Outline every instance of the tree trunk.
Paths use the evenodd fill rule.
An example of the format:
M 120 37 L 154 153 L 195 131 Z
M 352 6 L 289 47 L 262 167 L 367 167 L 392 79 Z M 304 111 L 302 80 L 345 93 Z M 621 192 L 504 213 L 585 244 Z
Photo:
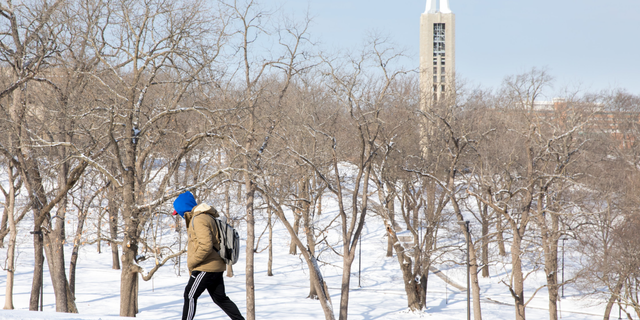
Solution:
M 268 258 L 267 275 L 269 276 L 273 276 L 273 232 L 272 217 L 273 213 L 271 208 L 270 205 L 269 200 L 267 200 L 268 220 L 269 235 L 268 242 Z
M 503 235 L 503 231 L 504 229 L 502 219 L 502 215 L 498 213 L 496 213 L 496 224 L 497 236 L 496 234 L 498 245 L 499 255 L 504 257 L 507 256 L 505 245 L 505 241 Z
M 300 197 L 310 201 L 300 201 L 300 205 L 303 222 L 303 228 L 305 232 L 307 243 L 307 250 L 311 256 L 315 257 L 315 246 L 316 248 L 314 229 L 313 230 L 311 211 L 310 202 L 311 204 L 311 196 L 308 191 L 308 186 L 310 182 L 306 179 L 302 179 L 300 188 L 299 188 L 301 196 Z M 314 284 L 314 280 L 310 278 L 310 287 L 309 294 L 307 298 L 316 300 L 319 299 L 317 290 Z
M 487 278 L 490 276 L 489 269 L 489 241 L 490 243 L 489 234 L 489 225 L 488 206 L 479 202 L 481 209 L 482 236 L 481 241 L 482 248 L 481 252 L 482 272 L 482 277 Z
M 389 237 L 393 240 L 397 258 L 403 277 L 404 288 L 407 295 L 407 302 L 408 308 L 412 311 L 422 311 L 425 307 L 426 295 L 426 276 L 423 283 L 423 281 L 418 282 L 413 272 L 413 262 L 411 258 L 405 254 L 407 252 L 398 239 L 395 233 L 395 231 L 390 228 L 393 228 L 392 223 L 387 224 L 387 232 Z
M 0 223 L 0 248 L 4 248 L 4 241 L 6 234 L 10 233 L 10 231 L 8 227 L 8 211 L 5 206 L 5 208 L 3 211 L 2 221 Z
M 381 203 L 386 201 L 386 212 L 388 217 L 385 221 L 386 231 L 388 239 L 388 246 L 390 246 L 396 251 L 396 255 L 402 273 L 405 292 L 407 296 L 407 306 L 412 311 L 422 311 L 426 306 L 426 297 L 428 277 L 428 266 L 425 268 L 415 267 L 420 270 L 421 276 L 418 278 L 414 272 L 414 264 L 418 264 L 418 262 L 414 262 L 411 257 L 406 254 L 408 251 L 403 247 L 396 234 L 396 226 L 394 210 L 394 198 L 393 193 L 385 195 L 382 186 L 378 185 L 378 196 Z M 388 183 L 388 191 L 395 187 L 390 183 Z M 387 256 L 392 256 L 393 252 L 387 252 Z M 423 262 L 423 265 L 428 265 L 429 263 Z M 422 270 L 427 270 L 427 272 L 422 272 Z M 404 208 L 404 204 L 400 205 Z
M 135 261 L 134 259 L 137 252 L 137 245 L 135 240 L 129 238 L 126 234 L 124 240 L 127 245 L 123 245 L 122 266 L 120 296 L 120 316 L 125 317 L 135 317 L 138 311 L 138 305 L 137 301 L 138 297 L 137 284 L 138 279 L 137 268 L 135 268 Z M 129 231 L 131 227 L 127 226 L 124 228 Z
M 355 256 L 355 250 L 348 250 L 351 246 L 345 243 L 343 253 L 343 267 L 341 287 L 340 310 L 339 316 L 339 320 L 347 320 L 348 314 L 348 307 L 350 288 L 350 281 L 352 264 L 354 260 Z M 358 241 L 357 237 L 354 237 L 354 242 Z M 357 245 L 357 243 L 353 246 Z
M 256 189 L 254 184 L 247 173 L 246 176 L 246 209 L 247 229 L 246 252 L 246 294 L 247 316 L 247 320 L 255 320 L 255 296 L 254 273 L 254 263 L 255 241 L 255 229 L 254 206 L 254 196 Z
M 68 283 L 66 277 L 66 273 L 64 260 L 64 256 L 59 256 L 64 251 L 60 248 L 63 246 L 63 242 L 60 238 L 60 231 L 55 228 L 52 232 L 44 235 L 44 250 L 54 291 L 56 304 L 56 312 L 74 312 L 68 309 L 69 304 L 68 295 Z
M 103 212 L 97 212 L 97 239 L 96 248 L 98 253 L 101 254 L 102 252 L 101 248 L 102 240 L 102 222 L 104 214 Z
M 298 236 L 299 232 L 301 217 L 300 213 L 298 210 L 294 210 L 294 223 L 293 228 L 296 235 L 297 236 Z M 297 255 L 297 247 L 295 243 L 292 238 L 292 240 L 290 244 L 289 254 L 292 255 Z
M 9 186 L 8 199 L 5 199 L 5 217 L 6 215 L 9 231 L 9 241 L 7 251 L 7 266 L 6 268 L 7 272 L 4 309 L 14 309 L 13 302 L 13 288 L 15 272 L 15 246 L 17 235 L 16 223 L 14 219 L 15 203 L 15 194 L 13 172 L 13 167 L 9 166 L 8 170 L 9 176 Z
M 419 281 L 419 286 L 418 290 L 420 302 L 420 305 L 421 303 L 423 310 L 426 306 L 426 297 L 427 291 L 428 279 L 429 271 L 428 273 L 429 268 L 425 266 L 424 270 L 427 270 L 420 276 Z
M 35 262 L 33 275 L 32 286 L 30 297 L 29 310 L 32 311 L 38 311 L 39 305 L 43 304 L 40 298 L 40 293 L 42 288 L 43 282 L 43 270 L 44 260 L 42 231 L 37 225 L 34 229 L 34 258 Z
M 314 256 L 309 254 L 307 261 L 316 291 L 320 293 L 319 298 L 326 320 L 335 320 L 331 303 L 330 296 L 328 292 L 328 288 L 322 277 L 317 261 Z M 305 251 L 302 247 L 300 251 Z
M 511 248 L 512 270 L 512 284 L 511 293 L 514 300 L 515 306 L 516 320 L 526 320 L 525 314 L 524 285 L 524 279 L 522 270 L 521 253 L 521 241 L 522 241 L 519 230 L 515 228 Z
M 455 196 L 455 192 L 450 194 L 451 203 L 456 213 L 461 230 L 465 237 L 466 243 L 467 243 L 469 264 L 469 280 L 471 287 L 466 290 L 470 290 L 473 297 L 472 301 L 473 305 L 474 320 L 482 320 L 480 297 L 480 290 L 478 276 L 478 259 L 475 244 L 473 243 L 469 228 L 469 220 L 463 225 L 464 219 L 461 210 L 458 205 L 458 202 Z M 453 176 L 450 176 L 450 185 L 453 185 Z M 515 263 L 514 268 L 515 270 Z
M 33 207 L 31 208 L 34 214 L 34 221 L 39 220 L 39 215 L 43 202 L 38 199 L 33 191 L 34 180 L 37 179 L 37 173 L 33 159 L 25 158 L 23 155 L 24 150 L 20 149 L 25 145 L 29 145 L 24 137 L 26 129 L 23 125 L 26 108 L 23 101 L 25 85 L 12 92 L 12 100 L 10 112 L 11 121 L 13 125 L 11 140 L 9 142 L 11 146 L 16 148 L 16 155 L 20 161 L 19 171 L 25 181 L 25 185 L 29 192 L 29 199 Z M 40 304 L 40 294 L 43 281 L 43 266 L 44 262 L 42 230 L 40 225 L 34 223 L 32 234 L 34 238 L 34 268 L 32 280 L 32 286 L 29 306 L 29 310 L 33 311 L 37 311 Z M 18 77 L 14 75 L 13 82 L 18 81 Z
M 58 208 L 54 220 L 49 219 L 49 212 L 42 213 L 47 216 L 44 222 L 45 225 L 49 225 L 50 232 L 44 234 L 45 249 L 45 253 L 49 267 L 49 271 L 55 295 L 56 307 L 56 312 L 70 312 L 77 313 L 73 298 L 69 299 L 69 286 L 66 275 L 64 251 L 64 245 L 66 237 L 65 229 L 67 198 L 65 194 L 58 204 Z M 62 164 L 61 172 L 58 176 L 58 186 L 66 186 L 68 182 L 67 179 L 69 172 L 68 162 Z M 60 158 L 65 159 L 65 154 L 63 150 Z M 69 308 L 70 304 L 74 307 Z
M 348 226 L 347 217 L 344 208 L 343 202 L 340 198 L 342 197 L 342 189 L 340 185 L 340 181 L 338 181 L 337 195 L 339 199 L 342 219 L 343 257 L 343 265 L 339 319 L 342 320 L 347 320 L 348 314 L 348 307 L 350 288 L 350 281 L 352 264 L 355 258 L 356 249 L 358 244 L 367 213 L 369 192 L 368 190 L 370 179 L 371 169 L 371 164 L 367 163 L 361 167 L 356 177 L 351 204 L 351 224 Z M 339 176 L 337 166 L 337 159 L 334 152 L 333 166 L 335 171 Z M 362 149 L 361 158 L 361 163 L 365 164 L 364 157 L 364 149 Z M 359 205 L 358 196 L 359 191 L 361 196 L 361 202 Z M 362 182 L 362 188 L 359 187 Z
M 293 239 L 300 249 L 303 256 L 308 265 L 310 276 L 317 292 L 319 293 L 318 297 L 324 313 L 326 320 L 335 320 L 335 318 L 331 301 L 327 286 L 323 279 L 321 271 L 314 256 L 310 254 L 308 250 L 305 250 L 303 243 L 299 239 L 294 231 L 292 226 L 286 218 L 281 208 L 277 208 L 276 213 Z
M 408 308 L 412 311 L 422 311 L 424 307 L 422 296 L 426 295 L 420 291 L 425 287 L 420 282 L 416 281 L 418 279 L 413 276 L 412 267 L 412 260 L 404 255 L 404 249 L 399 242 L 395 244 L 397 258 L 403 275 L 404 285 L 407 296 L 407 300 Z
M 544 245 L 545 257 L 545 269 L 549 298 L 549 320 L 558 320 L 558 307 L 557 303 L 558 299 L 558 280 L 557 276 L 558 272 L 558 249 L 557 251 L 558 244 L 554 237 L 550 237 L 549 239 L 542 241 L 548 243 Z
M 386 209 L 387 207 L 387 212 L 389 216 L 389 220 L 392 228 L 395 228 L 395 216 L 394 218 L 395 210 L 394 212 L 395 206 L 394 198 L 393 196 L 388 199 L 387 198 Z M 394 241 L 390 234 L 388 232 L 387 234 L 387 240 L 388 238 L 386 256 L 388 257 L 392 257 L 393 255 Z
M 609 320 L 611 311 L 616 301 L 619 297 L 623 284 L 623 282 L 622 278 L 618 279 L 618 280 L 616 285 L 612 291 L 607 303 L 604 313 L 604 320 Z
M 138 312 L 138 267 L 136 261 L 139 243 L 140 213 L 135 208 L 138 198 L 143 193 L 141 184 L 137 183 L 136 179 L 142 179 L 142 175 L 141 168 L 137 166 L 137 140 L 133 139 L 124 139 L 123 144 L 123 151 L 121 168 L 122 182 L 122 216 L 124 224 L 124 229 L 122 246 L 121 267 L 120 306 L 120 316 L 127 317 L 134 317 Z M 132 133 L 136 130 L 134 122 L 137 121 L 136 105 L 130 105 L 128 108 L 128 117 L 125 122 L 124 130 L 128 133 Z M 133 89 L 129 94 L 131 102 L 135 100 L 136 93 Z
M 559 215 L 552 213 L 544 213 L 544 206 L 543 208 L 544 197 L 548 190 L 542 189 L 538 197 L 538 201 L 536 213 L 538 223 L 541 235 L 541 243 L 544 254 L 544 269 L 546 276 L 549 304 L 549 320 L 558 320 L 558 275 L 558 258 L 559 224 Z M 547 225 L 550 219 L 551 225 Z
M 472 296 L 473 308 L 474 320 L 482 320 L 479 281 L 478 276 L 479 274 L 477 260 L 478 262 L 477 253 L 473 242 L 472 241 L 469 247 L 470 271 L 471 292 Z M 468 238 L 471 241 L 471 236 L 469 233 Z
M 412 203 L 411 201 L 407 201 L 410 207 L 408 208 L 408 212 L 413 212 L 412 219 L 413 226 L 414 230 L 420 230 L 422 227 L 420 219 L 419 209 L 416 203 Z M 417 236 L 414 240 L 414 245 L 418 246 L 420 242 L 420 240 Z
M 88 211 L 85 210 L 84 212 L 80 212 L 78 216 L 78 223 L 76 233 L 74 239 L 72 252 L 70 261 L 69 272 L 69 289 L 73 296 L 75 296 L 75 291 L 76 269 L 78 256 L 78 252 L 81 245 L 81 240 L 84 223 L 87 215 Z
M 64 257 L 60 257 L 60 252 L 64 252 L 58 248 L 63 247 L 63 243 L 50 235 L 45 235 L 45 253 L 50 271 L 51 278 L 54 289 L 56 304 L 56 312 L 64 312 L 77 313 L 77 311 L 71 291 L 69 289 L 69 285 L 66 277 Z
M 68 309 L 69 302 L 67 292 L 69 290 L 66 275 L 64 251 L 64 244 L 66 240 L 65 224 L 66 216 L 67 197 L 65 196 L 60 203 L 56 214 L 55 227 L 49 238 L 54 242 L 52 246 L 53 261 L 55 261 L 55 272 L 50 276 L 57 279 L 51 283 L 56 283 L 53 290 L 57 287 L 59 294 L 56 294 L 56 311 L 61 312 L 71 312 Z M 63 168 L 58 180 L 60 185 L 66 185 L 67 183 L 66 178 L 68 174 L 68 164 L 64 163 L 62 166 Z
M 13 288 L 15 272 L 15 244 L 17 237 L 17 233 L 15 224 L 12 217 L 10 217 L 8 222 L 9 226 L 9 241 L 7 251 L 7 268 L 6 266 L 7 273 L 6 284 L 4 309 L 14 309 L 13 302 Z
M 34 228 L 33 232 L 34 238 L 34 258 L 35 262 L 30 301 L 30 310 L 37 311 L 39 305 L 42 306 L 41 295 L 43 288 L 44 252 L 44 231 L 41 223 L 34 222 Z M 41 186 L 41 180 L 38 172 L 36 168 L 36 164 L 31 161 L 27 163 L 26 173 L 22 172 L 25 177 L 26 185 L 29 190 L 30 201 L 32 205 L 32 209 L 34 213 L 34 221 L 43 221 L 41 216 L 45 215 L 44 220 L 50 221 L 49 215 L 42 213 L 43 206 L 46 202 L 46 198 L 40 198 L 38 193 L 34 191 L 34 186 Z
M 137 240 L 135 236 L 129 236 L 132 234 L 137 234 L 137 223 L 129 218 L 125 218 L 125 234 L 123 243 L 122 267 L 120 297 L 120 316 L 127 317 L 135 317 L 138 311 L 137 304 L 138 295 L 137 288 L 137 283 L 138 279 L 137 270 L 135 266 L 135 258 L 137 254 Z
M 128 264 L 123 260 L 122 268 L 121 283 L 121 295 L 120 316 L 135 317 L 138 312 L 138 273 L 132 264 Z M 123 250 L 123 256 L 127 255 L 126 251 L 131 251 L 129 250 Z M 124 297 L 125 297 L 131 300 L 123 301 Z
M 128 157 L 131 164 L 124 173 L 123 194 L 124 205 L 123 212 L 124 223 L 123 252 L 121 259 L 122 266 L 121 277 L 120 300 L 120 316 L 127 317 L 135 317 L 138 311 L 138 284 L 138 269 L 135 262 L 135 259 L 138 253 L 138 233 L 139 221 L 138 212 L 134 210 L 135 200 L 135 179 L 133 165 L 134 161 L 130 160 L 134 157 L 132 150 L 127 150 Z
M 118 232 L 118 207 L 119 207 L 117 202 L 115 186 L 110 185 L 108 189 L 108 205 L 109 225 L 110 237 L 112 241 L 110 243 L 112 255 L 112 269 L 116 270 L 120 270 L 120 261 L 118 245 L 115 241 L 117 240 Z
M 45 235 L 45 253 L 47 260 L 52 283 L 54 290 L 56 305 L 56 312 L 69 312 L 68 307 L 67 292 L 68 288 L 66 279 L 64 259 L 59 257 L 60 248 L 62 245 L 55 235 L 48 234 L 50 235 Z

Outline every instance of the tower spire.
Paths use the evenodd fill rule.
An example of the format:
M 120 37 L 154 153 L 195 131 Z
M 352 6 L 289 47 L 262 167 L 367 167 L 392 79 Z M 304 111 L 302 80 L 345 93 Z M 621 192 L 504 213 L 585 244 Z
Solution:
M 440 12 L 443 13 L 451 13 L 451 9 L 449 7 L 449 0 L 440 0 Z
M 427 0 L 426 4 L 426 8 L 425 13 L 436 13 L 436 1 L 438 0 Z

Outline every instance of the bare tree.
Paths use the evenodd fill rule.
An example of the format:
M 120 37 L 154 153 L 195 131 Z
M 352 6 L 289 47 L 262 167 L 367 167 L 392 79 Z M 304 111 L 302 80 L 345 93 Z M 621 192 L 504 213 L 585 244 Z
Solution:
M 474 319 L 482 320 L 480 297 L 477 244 L 481 242 L 481 238 L 473 239 L 469 226 L 472 221 L 472 217 L 478 218 L 478 208 L 470 207 L 468 196 L 463 190 L 467 188 L 469 170 L 476 159 L 475 149 L 478 142 L 479 134 L 476 123 L 480 115 L 481 106 L 477 105 L 474 99 L 466 97 L 461 88 L 450 89 L 449 94 L 442 97 L 421 113 L 426 130 L 423 130 L 423 146 L 421 163 L 411 171 L 427 179 L 438 187 L 439 201 L 437 206 L 432 205 L 440 223 L 445 221 L 441 212 L 445 205 L 451 205 L 455 221 L 467 244 L 469 261 L 469 274 L 471 285 L 470 290 L 473 296 L 473 309 Z M 434 188 L 425 182 L 427 198 L 435 199 Z M 428 202 L 433 203 L 433 199 Z
M 51 84 L 46 78 L 38 78 L 44 68 L 52 62 L 51 56 L 58 50 L 58 40 L 61 33 L 63 23 L 60 13 L 63 1 L 35 1 L 28 4 L 15 5 L 10 0 L 0 7 L 3 19 L 4 34 L 9 35 L 2 43 L 2 61 L 10 66 L 7 70 L 11 70 L 12 83 L 0 93 L 0 96 L 13 95 L 8 114 L 14 126 L 9 142 L 2 150 L 5 154 L 18 155 L 11 158 L 23 177 L 26 187 L 29 192 L 35 217 L 34 222 L 34 241 L 36 260 L 30 305 L 30 309 L 36 310 L 42 281 L 43 247 L 45 250 L 56 297 L 56 310 L 64 312 L 77 312 L 68 288 L 64 266 L 64 256 L 62 248 L 64 233 L 64 216 L 66 193 L 76 182 L 86 166 L 85 162 L 68 163 L 62 147 L 48 150 L 55 152 L 62 152 L 61 174 L 57 175 L 59 187 L 52 198 L 48 197 L 42 180 L 47 178 L 47 169 L 42 167 L 32 156 L 36 153 L 45 151 L 52 146 L 51 140 L 59 140 L 58 136 L 50 135 L 52 126 L 40 126 L 38 116 L 45 110 L 41 104 L 29 105 L 27 97 L 37 97 L 38 90 L 47 90 L 36 85 L 27 86 L 35 80 Z M 51 224 L 50 211 L 58 206 L 55 225 Z M 57 98 L 65 98 L 58 90 Z M 26 110 L 36 110 L 35 114 Z M 43 130 L 30 130 L 39 127 Z M 63 144 L 69 140 L 62 139 Z
M 236 148 L 243 157 L 244 187 L 247 230 L 246 247 L 246 264 L 245 268 L 246 280 L 247 311 L 246 315 L 248 320 L 255 320 L 254 252 L 256 251 L 255 244 L 255 207 L 257 187 L 253 174 L 262 170 L 262 157 L 279 122 L 276 115 L 294 77 L 308 67 L 304 58 L 305 53 L 304 49 L 308 42 L 307 35 L 309 19 L 300 24 L 290 22 L 272 32 L 276 33 L 282 54 L 275 58 L 267 56 L 260 60 L 254 58 L 254 52 L 256 37 L 268 35 L 271 29 L 262 21 L 269 17 L 270 13 L 261 9 L 254 0 L 234 1 L 226 5 L 231 13 L 233 20 L 237 25 L 237 50 L 241 52 L 239 66 L 242 76 L 239 97 L 235 100 L 239 111 L 237 115 L 240 121 L 232 130 L 230 139 L 236 143 Z M 273 92 L 274 96 L 268 97 L 267 92 Z M 279 81 L 271 81 L 279 77 Z M 266 89 L 271 84 L 271 90 Z
M 558 240 L 562 234 L 559 217 L 569 209 L 562 205 L 560 194 L 566 192 L 568 183 L 574 179 L 571 166 L 575 165 L 575 159 L 584 144 L 575 138 L 575 134 L 584 125 L 587 119 L 580 113 L 567 114 L 567 110 L 559 110 L 552 116 L 553 110 L 542 110 L 536 103 L 542 91 L 551 82 L 551 77 L 544 71 L 533 69 L 531 72 L 505 79 L 502 106 L 496 109 L 502 117 L 484 138 L 485 146 L 479 153 L 481 166 L 477 169 L 479 181 L 470 192 L 479 201 L 488 206 L 503 217 L 510 226 L 513 239 L 511 245 L 511 262 L 513 266 L 511 280 L 508 286 L 514 299 L 516 308 L 516 319 L 525 319 L 525 308 L 528 301 L 524 298 L 524 276 L 522 268 L 525 238 L 531 223 L 537 223 L 541 230 L 542 243 L 536 244 L 544 250 L 545 271 L 549 293 L 550 318 L 557 318 L 557 294 L 558 290 L 557 275 Z M 575 121 L 552 123 L 553 119 L 567 120 L 567 116 L 575 117 Z M 488 140 L 489 135 L 493 141 Z
M 406 72 L 402 69 L 391 71 L 392 63 L 403 56 L 394 50 L 390 44 L 379 38 L 373 38 L 365 49 L 359 56 L 345 58 L 343 63 L 325 58 L 327 78 L 325 82 L 334 102 L 340 108 L 335 111 L 343 117 L 340 130 L 324 131 L 320 128 L 313 128 L 331 141 L 331 177 L 316 171 L 327 186 L 327 190 L 335 196 L 338 202 L 342 244 L 343 274 L 341 288 L 340 312 L 339 319 L 347 320 L 351 270 L 356 250 L 369 208 L 370 184 L 374 160 L 381 150 L 380 139 L 383 127 L 380 115 L 387 101 L 394 83 Z M 369 64 L 379 67 L 380 77 L 376 78 L 367 73 Z M 353 189 L 344 185 L 349 179 Z M 353 171 L 353 175 L 345 175 L 345 170 Z M 309 161 L 309 165 L 318 166 Z
M 5 294 L 5 300 L 4 309 L 13 309 L 13 288 L 16 265 L 16 258 L 15 253 L 17 234 L 17 224 L 22 220 L 29 209 L 29 206 L 24 207 L 16 217 L 16 209 L 20 209 L 16 204 L 16 199 L 19 194 L 22 182 L 10 161 L 7 166 L 7 173 L 9 184 L 7 189 L 3 186 L 0 187 L 5 199 L 4 210 L 7 220 L 9 235 L 9 240 L 7 248 L 7 263 L 4 268 L 7 272 L 7 276 Z
M 423 310 L 426 306 L 426 298 L 429 270 L 444 250 L 440 246 L 440 229 L 451 216 L 445 209 L 450 202 L 446 194 L 434 181 L 421 174 L 423 169 L 432 173 L 432 168 L 439 167 L 441 163 L 431 167 L 434 163 L 424 160 L 422 145 L 414 142 L 430 140 L 429 150 L 437 150 L 435 137 L 421 137 L 419 107 L 414 79 L 407 79 L 393 87 L 392 101 L 388 106 L 394 106 L 383 112 L 385 128 L 380 134 L 381 155 L 375 163 L 374 178 L 378 191 L 379 204 L 375 210 L 382 216 L 386 225 L 389 242 L 395 250 L 400 269 L 402 271 L 409 309 L 416 311 Z M 406 230 L 402 230 L 401 224 L 406 225 Z M 399 210 L 394 209 L 397 200 Z
M 85 221 L 92 209 L 98 208 L 98 212 L 102 210 L 100 204 L 95 205 L 94 200 L 100 200 L 104 198 L 105 189 L 109 187 L 108 182 L 105 186 L 94 183 L 99 179 L 95 179 L 91 174 L 87 174 L 75 187 L 70 196 L 72 205 L 76 208 L 77 216 L 76 229 L 73 240 L 73 245 L 69 267 L 69 287 L 71 292 L 75 297 L 76 280 L 76 270 L 79 250 L 86 241 L 86 239 L 83 240 Z M 100 172 L 93 172 L 94 175 Z
M 638 135 L 637 115 L 640 110 L 640 99 L 636 96 L 620 91 L 593 96 L 593 100 L 603 107 L 601 111 L 592 115 L 592 120 L 586 133 L 593 142 L 586 157 L 591 161 L 580 192 L 587 201 L 580 202 L 581 215 L 577 216 L 573 224 L 576 228 L 572 235 L 578 241 L 574 248 L 586 258 L 582 260 L 582 270 L 577 274 L 576 283 L 581 290 L 597 297 L 607 299 L 604 318 L 609 319 L 612 308 L 616 303 L 630 317 L 630 313 L 638 312 L 637 301 L 635 297 L 637 278 L 637 262 L 635 256 L 637 232 L 632 230 L 637 227 L 638 186 L 637 181 L 638 145 L 633 142 Z M 608 291 L 597 290 L 596 287 L 606 287 Z
M 207 78 L 208 72 L 219 55 L 226 37 L 225 31 L 227 18 L 224 11 L 213 12 L 203 1 L 166 1 L 104 3 L 100 2 L 90 3 L 80 7 L 78 15 L 88 22 L 85 41 L 99 60 L 98 71 L 92 74 L 103 92 L 102 109 L 97 113 L 107 125 L 107 139 L 111 156 L 90 163 L 100 171 L 120 194 L 122 220 L 124 224 L 122 263 L 120 316 L 135 316 L 138 310 L 137 293 L 138 272 L 142 272 L 135 259 L 139 254 L 140 235 L 152 215 L 165 201 L 178 194 L 180 190 L 168 191 L 168 183 L 181 163 L 202 141 L 216 139 L 219 125 L 214 117 L 215 111 L 198 104 L 193 87 L 202 83 L 215 82 L 216 78 Z M 215 172 L 189 187 L 194 188 L 220 174 Z M 206 115 L 200 120 L 188 114 Z M 190 125 L 183 125 L 182 121 L 188 121 Z M 106 36 L 117 33 L 118 37 Z M 151 273 L 142 278 L 148 279 Z
M 271 200 L 269 202 L 272 207 L 289 232 L 292 238 L 298 247 L 308 266 L 310 274 L 310 279 L 322 307 L 324 313 L 327 320 L 335 319 L 333 308 L 327 286 L 322 275 L 318 261 L 315 256 L 298 237 L 292 226 L 286 217 L 283 204 L 275 199 L 269 191 L 263 189 L 265 195 Z

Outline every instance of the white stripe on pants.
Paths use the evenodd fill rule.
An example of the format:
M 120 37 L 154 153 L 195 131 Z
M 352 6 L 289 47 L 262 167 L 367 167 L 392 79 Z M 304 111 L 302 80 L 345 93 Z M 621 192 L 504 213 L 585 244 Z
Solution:
M 197 275 L 190 291 L 188 295 L 189 301 L 189 310 L 187 316 L 187 320 L 192 320 L 194 316 L 195 310 L 195 304 L 194 306 L 195 301 L 194 296 L 196 291 L 199 286 L 202 279 L 206 273 L 207 272 L 202 272 Z

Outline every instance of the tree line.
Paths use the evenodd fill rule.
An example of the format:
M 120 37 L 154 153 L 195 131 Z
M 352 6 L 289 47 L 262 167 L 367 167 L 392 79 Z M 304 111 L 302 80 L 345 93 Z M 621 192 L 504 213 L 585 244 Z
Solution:
M 425 308 L 429 273 L 468 241 L 475 320 L 481 320 L 479 277 L 490 277 L 490 266 L 505 262 L 512 267 L 503 284 L 512 296 L 518 320 L 524 319 L 529 300 L 523 290 L 528 271 L 544 270 L 549 298 L 549 319 L 558 319 L 557 303 L 562 286 L 571 285 L 607 300 L 606 319 L 615 305 L 640 316 L 638 301 L 637 216 L 639 148 L 635 141 L 640 113 L 640 97 L 621 90 L 600 93 L 566 92 L 549 103 L 541 103 L 554 81 L 547 71 L 538 69 L 506 78 L 499 89 L 470 88 L 460 81 L 447 86 L 448 91 L 436 100 L 420 91 L 419 71 L 402 68 L 404 55 L 387 40 L 374 36 L 349 53 L 322 52 L 308 32 L 309 19 L 291 20 L 253 1 L 201 1 L 7 0 L 0 2 L 0 108 L 2 112 L 0 150 L 2 160 L 4 205 L 0 235 L 7 252 L 5 308 L 13 308 L 12 294 L 18 224 L 31 230 L 35 261 L 29 310 L 38 310 L 46 260 L 59 312 L 78 312 L 75 303 L 75 268 L 80 247 L 89 243 L 111 251 L 113 269 L 121 269 L 120 316 L 135 316 L 138 310 L 138 280 L 149 281 L 160 267 L 178 263 L 185 252 L 181 222 L 170 215 L 172 200 L 183 191 L 193 191 L 199 200 L 213 202 L 236 226 L 244 229 L 246 256 L 247 319 L 255 319 L 254 256 L 267 229 L 270 276 L 273 249 L 301 255 L 309 270 L 309 298 L 318 300 L 327 319 L 347 319 L 352 266 L 366 219 L 380 219 L 386 225 L 387 256 L 397 258 L 411 311 Z M 339 301 L 332 302 L 322 274 L 322 255 L 329 250 L 341 258 L 343 274 Z M 581 269 L 568 279 L 559 279 L 559 253 L 566 241 L 582 254 Z M 290 248 L 273 248 L 271 228 L 278 219 L 291 235 Z M 337 212 L 322 211 L 327 198 L 337 203 Z M 338 243 L 329 241 L 329 232 L 341 239 Z M 71 260 L 65 262 L 65 250 L 72 249 Z M 74 221 L 75 230 L 68 230 L 67 221 Z

